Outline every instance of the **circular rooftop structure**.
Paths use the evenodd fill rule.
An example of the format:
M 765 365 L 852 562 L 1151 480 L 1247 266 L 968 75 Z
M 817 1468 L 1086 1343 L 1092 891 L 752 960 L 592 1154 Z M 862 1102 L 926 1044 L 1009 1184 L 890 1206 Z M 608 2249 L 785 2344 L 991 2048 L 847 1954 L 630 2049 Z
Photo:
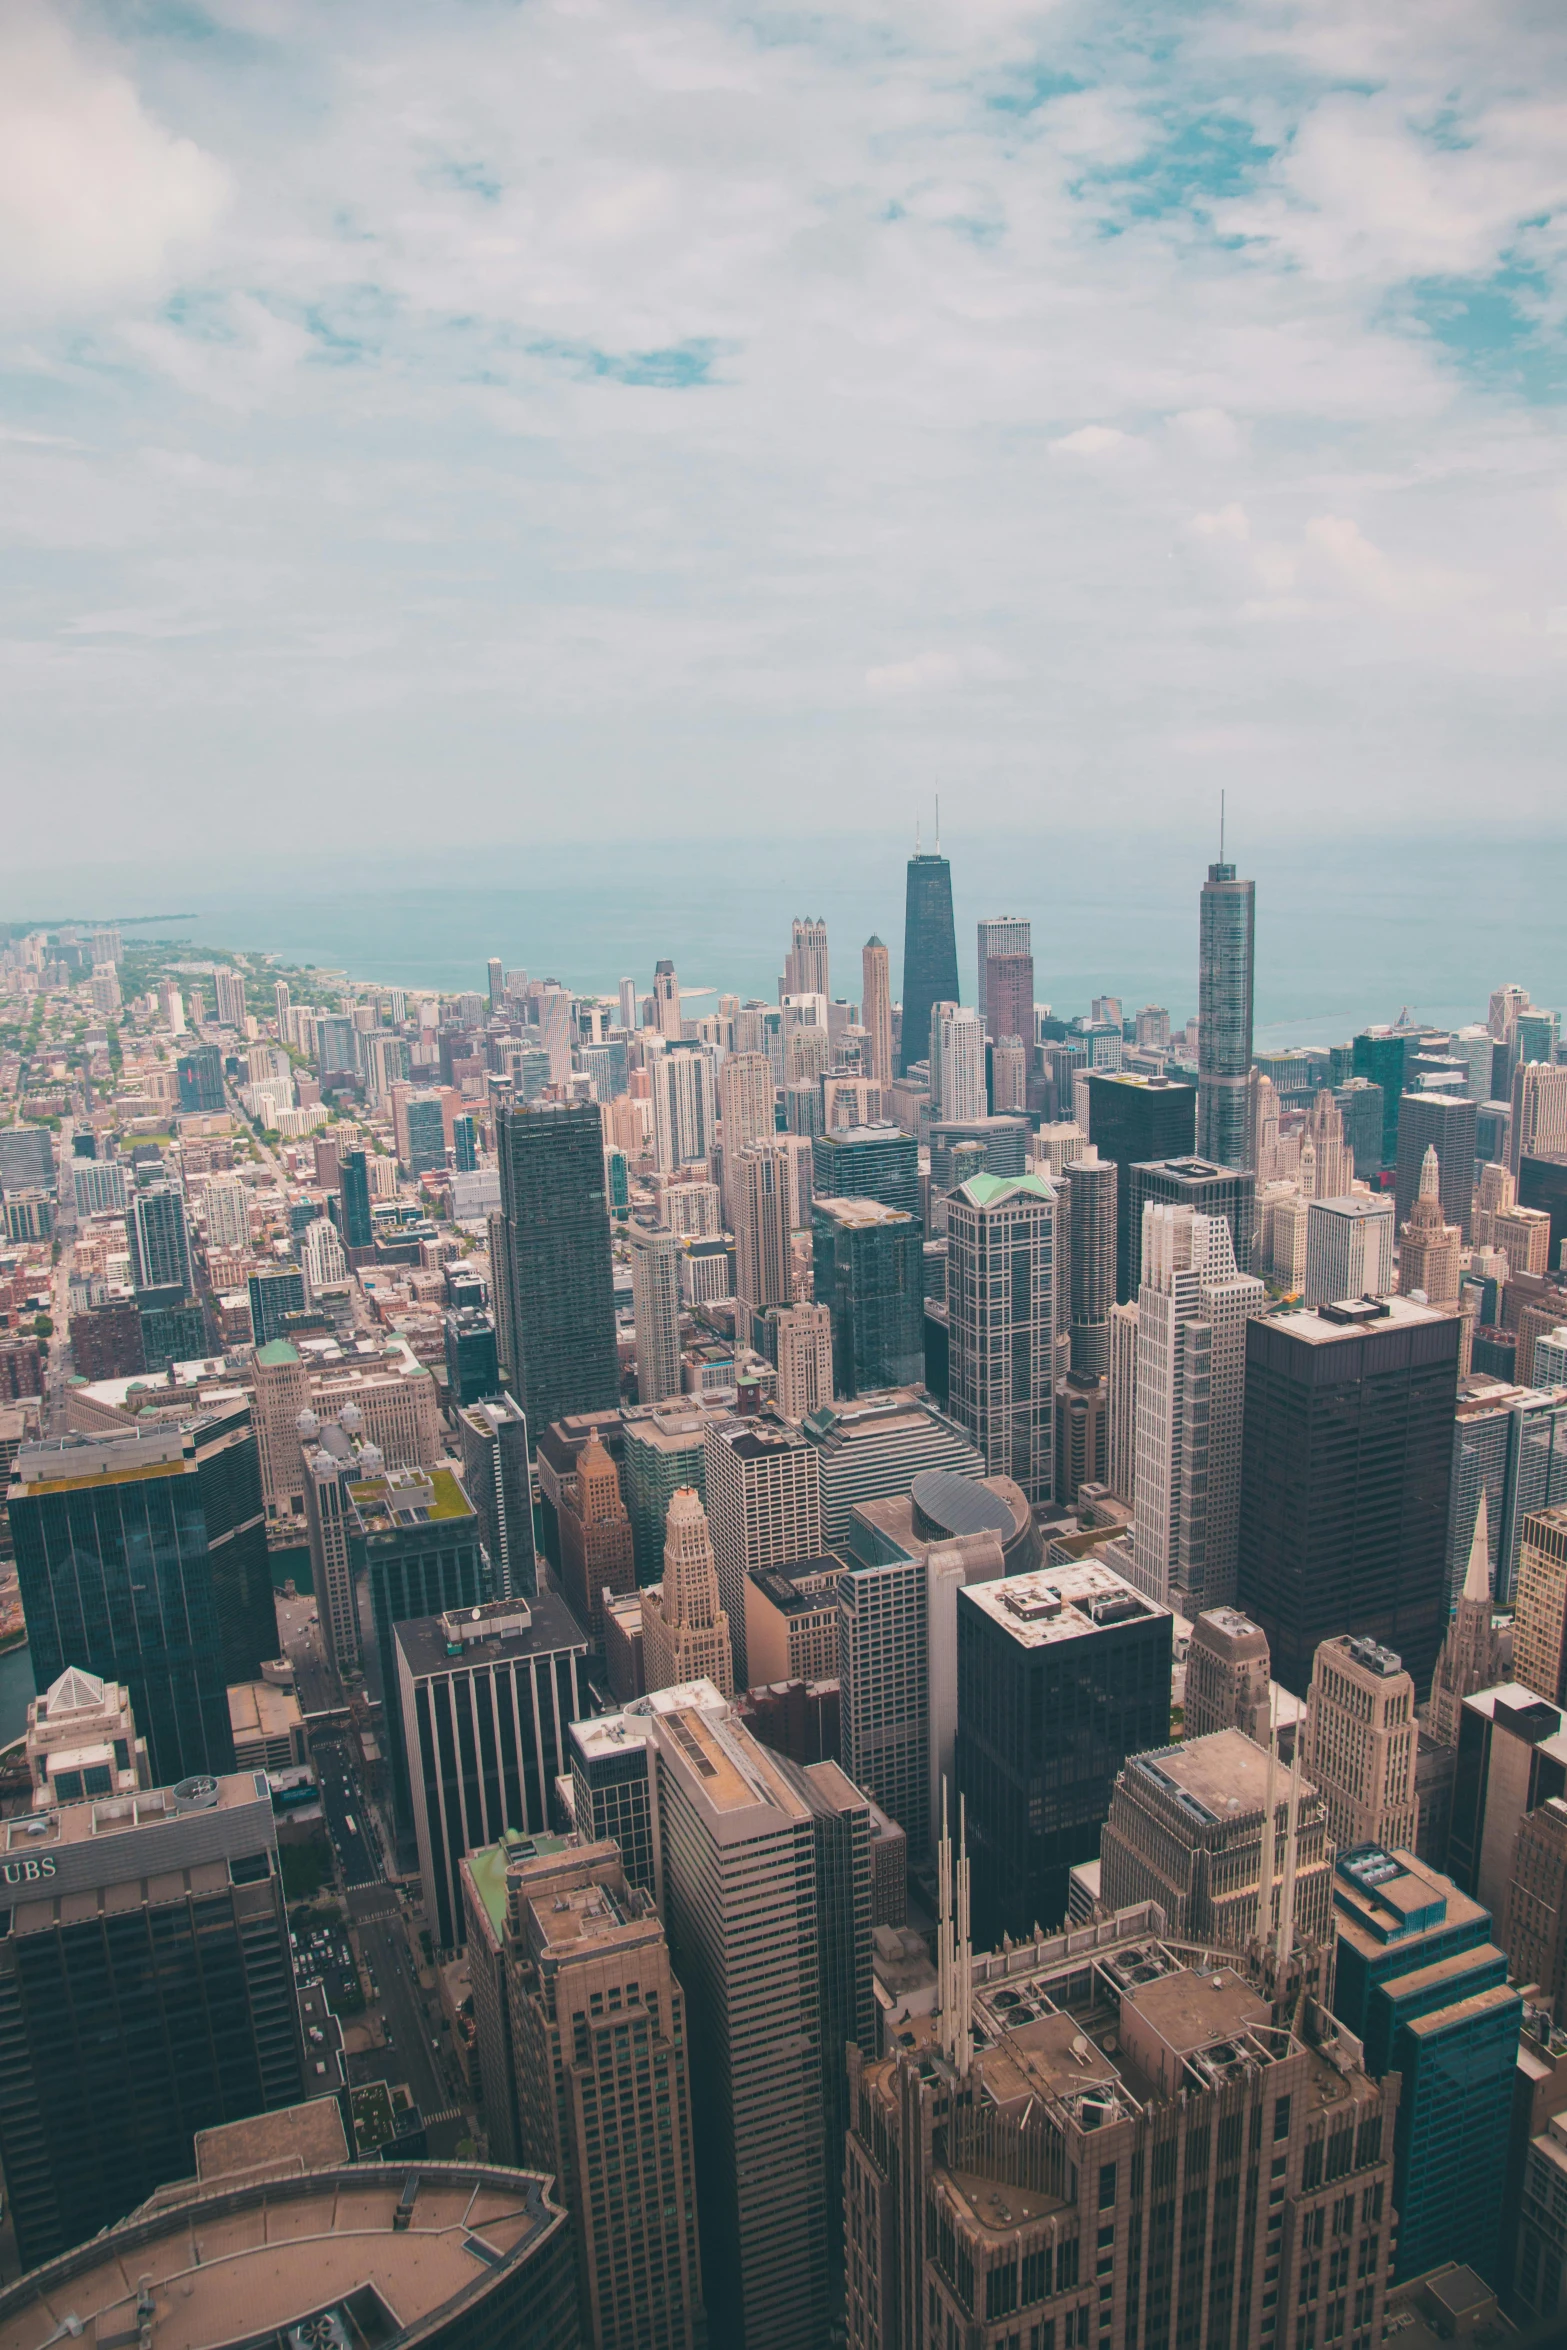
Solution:
M 915 1475 L 910 1488 L 916 1527 L 923 1540 L 936 1541 L 993 1531 L 1004 1545 L 1016 1532 L 1013 1512 L 1002 1498 L 975 1479 L 950 1470 L 930 1469 Z

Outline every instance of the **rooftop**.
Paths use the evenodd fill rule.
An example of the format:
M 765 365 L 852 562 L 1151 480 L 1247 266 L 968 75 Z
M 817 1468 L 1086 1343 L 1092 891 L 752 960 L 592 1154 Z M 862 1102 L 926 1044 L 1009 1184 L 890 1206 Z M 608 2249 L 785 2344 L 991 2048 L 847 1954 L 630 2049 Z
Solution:
M 959 1594 L 960 1612 L 965 1605 L 985 1614 L 1023 1648 L 1040 1648 L 1134 1622 L 1160 1618 L 1174 1625 L 1170 1610 L 1137 1592 L 1125 1579 L 1091 1556 L 1046 1569 L 967 1586 Z
M 1349 1300 L 1314 1308 L 1299 1308 L 1264 1318 L 1266 1329 L 1281 1331 L 1301 1342 L 1315 1346 L 1331 1344 L 1367 1334 L 1444 1323 L 1449 1317 L 1428 1306 L 1398 1295 L 1373 1301 Z
M 827 1555 L 751 1571 L 751 1581 L 778 1611 L 785 1614 L 802 1614 L 836 1609 L 836 1585 L 844 1570 L 841 1560 Z
M 312 2331 L 307 2338 L 388 2345 L 481 2292 L 498 2271 L 524 2257 L 563 2221 L 539 2175 L 488 2167 L 422 2163 L 416 2168 L 371 2162 L 268 2177 L 195 2180 L 165 2191 L 141 2212 L 0 2293 L 0 2350 L 30 2350 L 63 2334 L 67 2314 L 87 2342 L 152 2340 L 159 2350 L 206 2350 L 218 2342 L 272 2350 L 306 2339 L 306 2322 L 337 2318 L 337 2331 Z M 138 2298 L 145 2291 L 156 2312 L 148 2336 L 139 2332 Z
M 662 1752 L 688 1780 L 692 1789 L 712 1811 L 736 1819 L 740 1814 L 772 1811 L 791 1819 L 804 1817 L 808 1808 L 768 1750 L 733 1720 L 721 1702 L 717 1712 L 700 1703 L 671 1706 L 655 1702 L 652 1708 Z M 654 1700 L 667 1699 L 670 1692 L 655 1692 Z
M 1368 1195 L 1347 1195 L 1310 1201 L 1313 1209 L 1328 1211 L 1345 1220 L 1391 1219 L 1394 1213 L 1394 1202 L 1392 1194 Z
M 436 1616 L 396 1623 L 393 1636 L 412 1678 L 450 1671 L 467 1671 L 499 1661 L 569 1650 L 586 1651 L 589 1638 L 559 1593 L 542 1590 L 525 1603 L 514 1600 L 476 1611 L 483 1636 L 469 1637 L 475 1611 L 461 1611 L 461 1617 Z
M 1179 1806 L 1204 1826 L 1233 1819 L 1256 1819 L 1266 1811 L 1268 1753 L 1237 1728 L 1228 1728 L 1128 1759 L 1127 1774 L 1139 1774 L 1174 1796 Z M 1275 1777 L 1275 1804 L 1283 1804 L 1288 1794 L 1288 1773 L 1280 1766 Z M 1299 1792 L 1303 1804 L 1315 1799 L 1318 1789 L 1302 1780 Z
M 1054 1203 L 1055 1190 L 1048 1179 L 1038 1175 L 1004 1176 L 982 1172 L 964 1181 L 954 1196 L 975 1207 L 983 1208 L 1003 1204 L 1014 1196 Z
M 812 1202 L 813 1214 L 825 1216 L 835 1223 L 852 1229 L 888 1226 L 910 1226 L 915 1220 L 907 1211 L 889 1206 L 873 1199 L 852 1198 L 848 1199 L 818 1196 Z
M 477 1517 L 452 1470 L 438 1466 L 430 1470 L 406 1468 L 384 1472 L 355 1483 L 349 1488 L 367 1533 L 384 1534 L 424 1523 Z

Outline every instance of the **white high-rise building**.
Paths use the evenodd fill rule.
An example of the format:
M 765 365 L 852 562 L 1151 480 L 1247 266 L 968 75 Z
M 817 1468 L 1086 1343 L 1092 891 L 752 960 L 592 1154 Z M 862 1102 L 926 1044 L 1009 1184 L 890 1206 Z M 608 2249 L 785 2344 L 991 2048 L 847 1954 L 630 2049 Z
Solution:
M 1266 1307 L 1266 1290 L 1260 1279 L 1237 1272 L 1229 1223 L 1179 1205 L 1150 1202 L 1144 1208 L 1136 1372 L 1133 1559 L 1136 1579 L 1148 1595 L 1190 1616 L 1233 1599 L 1236 1573 L 1246 1323 Z
M 171 1033 L 177 1036 L 186 1033 L 186 1021 L 183 1001 L 178 983 L 173 980 L 164 980 L 160 984 L 157 992 L 162 1016 Z
M 722 1212 L 719 1186 L 710 1182 L 688 1181 L 666 1185 L 660 1195 L 660 1221 L 669 1231 L 683 1236 L 700 1237 L 718 1234 L 722 1228 Z
M 1513 1071 L 1512 1114 L 1508 1145 L 1510 1170 L 1517 1178 L 1523 1157 L 1557 1158 L 1567 1156 L 1567 1064 L 1524 1061 Z
M 781 997 L 808 994 L 830 995 L 828 934 L 825 920 L 795 917 L 792 926 L 792 944 L 787 954 L 780 992 Z
M 823 1556 L 818 1451 L 796 1428 L 748 1420 L 709 1428 L 704 1438 L 704 1477 L 707 1509 L 722 1601 L 729 1621 L 737 1688 L 748 1687 L 745 1646 L 745 1579 L 752 1571 Z
M 626 1032 L 635 1032 L 640 1026 L 640 1020 L 635 979 L 623 976 L 619 981 L 618 995 L 619 1024 Z
M 308 1294 L 313 1300 L 324 1289 L 347 1281 L 349 1272 L 345 1253 L 337 1229 L 327 1217 L 319 1217 L 310 1224 L 303 1235 L 301 1259 Z
M 779 1411 L 791 1422 L 798 1422 L 833 1397 L 832 1325 L 830 1308 L 825 1304 L 807 1304 L 788 1307 L 776 1316 L 777 1358 L 775 1398 Z
M 930 1044 L 931 1118 L 946 1121 L 978 1119 L 987 1114 L 985 1074 L 985 1029 L 980 1013 L 955 1003 L 942 1001 L 932 1007 Z
M 715 1056 L 710 1047 L 692 1041 L 671 1043 L 655 1062 L 652 1073 L 653 1085 L 655 1160 L 661 1171 L 670 1172 L 683 1165 L 705 1165 L 713 1142 L 716 1116 L 715 1083 Z
M 214 973 L 217 1023 L 221 1026 L 244 1029 L 246 1010 L 245 986 L 243 974 L 231 968 L 219 967 Z
M 735 1294 L 737 1302 L 737 1335 L 742 1343 L 750 1343 L 750 1318 L 772 1306 L 792 1303 L 791 1234 L 794 1224 L 795 1171 L 791 1156 L 777 1144 L 761 1143 L 746 1148 L 725 1162 L 735 1241 Z
M 1033 1502 L 1052 1499 L 1054 1488 L 1054 1356 L 1061 1311 L 1056 1274 L 1056 1191 L 1048 1180 L 1038 1175 L 1005 1178 L 983 1173 L 961 1184 L 947 1199 L 947 1301 L 950 1338 L 949 1398 L 951 1415 L 984 1456 L 990 1473 L 1011 1476 Z
M 1136 1434 L 1136 1378 L 1139 1308 L 1136 1300 L 1112 1305 L 1108 1313 L 1107 1482 L 1111 1493 L 1130 1506 L 1135 1490 Z
M 1309 1307 L 1367 1296 L 1376 1297 L 1391 1294 L 1394 1276 L 1395 1203 L 1389 1194 L 1313 1199 L 1307 1210 L 1303 1302 Z
M 202 1194 L 205 1216 L 206 1241 L 209 1250 L 245 1250 L 250 1246 L 249 1191 L 236 1176 L 217 1176 L 208 1181 Z
M 639 1403 L 656 1404 L 681 1393 L 680 1319 L 680 1236 L 668 1227 L 651 1230 L 633 1223 L 628 1229 L 631 1257 Z

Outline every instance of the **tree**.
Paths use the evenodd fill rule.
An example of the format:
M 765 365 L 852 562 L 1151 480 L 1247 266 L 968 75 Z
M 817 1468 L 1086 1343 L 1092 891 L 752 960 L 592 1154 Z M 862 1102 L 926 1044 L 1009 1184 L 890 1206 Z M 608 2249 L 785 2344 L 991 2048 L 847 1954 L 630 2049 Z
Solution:
M 54 1321 L 48 1313 L 39 1313 L 34 1319 L 33 1327 L 35 1336 L 45 1341 L 54 1335 Z

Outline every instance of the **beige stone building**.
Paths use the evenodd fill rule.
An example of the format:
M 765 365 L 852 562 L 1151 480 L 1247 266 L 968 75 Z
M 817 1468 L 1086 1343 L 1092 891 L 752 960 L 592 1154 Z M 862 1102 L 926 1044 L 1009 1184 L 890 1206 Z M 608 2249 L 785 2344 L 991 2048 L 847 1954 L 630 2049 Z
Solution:
M 755 1687 L 788 1680 L 814 1681 L 837 1678 L 839 1671 L 839 1626 L 838 1585 L 844 1570 L 840 1561 L 826 1556 L 761 1570 L 747 1577 L 745 1594 L 748 1685 Z
M 1271 1674 L 1270 1651 L 1266 1633 L 1236 1608 L 1225 1606 L 1201 1612 L 1194 1625 L 1187 1652 L 1183 1728 L 1188 1742 L 1232 1726 L 1260 1746 L 1268 1739 Z
M 1514 1599 L 1513 1678 L 1540 1697 L 1560 1705 L 1567 1682 L 1567 1508 L 1557 1507 L 1524 1516 Z
M 641 1620 L 644 1685 L 651 1692 L 709 1678 L 726 1698 L 733 1696 L 735 1685 L 729 1619 L 721 1603 L 707 1515 L 694 1487 L 676 1489 L 667 1514 L 663 1581 L 642 1592 Z
M 1415 1849 L 1419 1807 L 1415 1780 L 1417 1741 L 1413 1680 L 1394 1652 L 1367 1638 L 1342 1634 L 1320 1644 L 1316 1652 L 1308 1701 L 1303 1767 L 1323 1793 L 1331 1842 L 1340 1850 L 1375 1842 L 1390 1851 Z

